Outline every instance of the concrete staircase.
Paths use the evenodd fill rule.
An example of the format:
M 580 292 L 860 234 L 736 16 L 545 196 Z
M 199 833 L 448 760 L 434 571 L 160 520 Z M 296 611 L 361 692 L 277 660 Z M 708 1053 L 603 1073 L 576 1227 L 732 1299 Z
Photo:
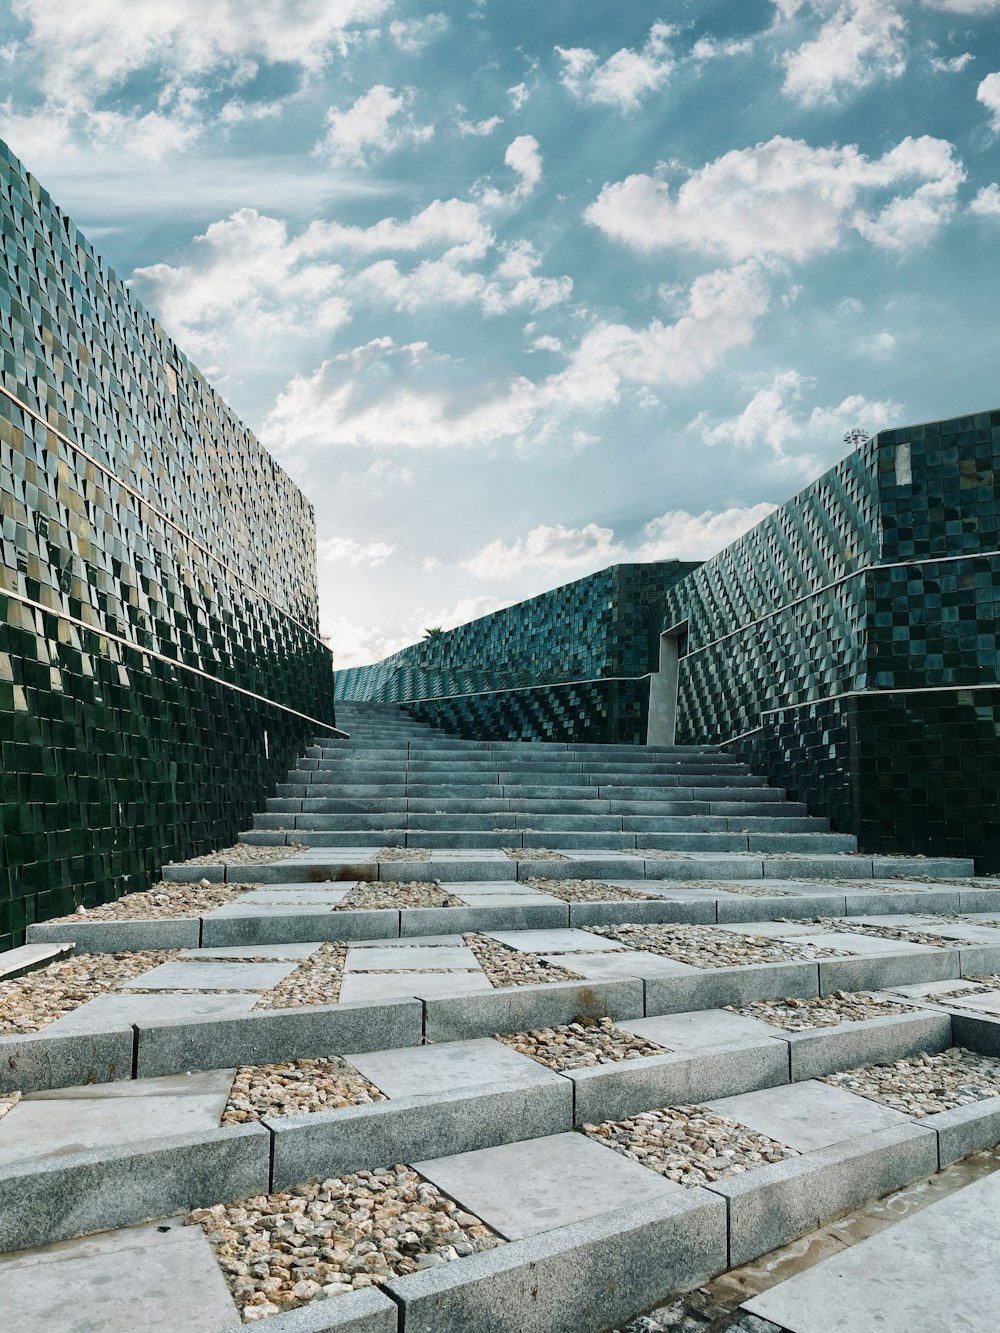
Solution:
M 737 1299 L 706 1328 L 744 1333 L 836 1333 L 870 1324 L 888 1333 L 947 1328 L 955 1283 L 927 1281 L 929 1246 L 947 1273 L 961 1269 L 956 1226 L 990 1250 L 1000 1159 L 1000 979 L 1000 941 L 1000 885 L 961 860 L 870 856 L 718 750 L 470 742 L 443 736 L 390 706 L 339 705 L 346 741 L 316 741 L 232 854 L 167 868 L 147 914 L 128 904 L 30 928 L 30 949 L 0 981 L 0 1022 L 17 986 L 37 978 L 40 1009 L 61 994 L 58 968 L 91 967 L 90 981 L 71 980 L 57 1021 L 0 1036 L 0 1272 L 14 1329 L 234 1333 L 244 1319 L 279 1333 L 593 1333 L 701 1327 L 680 1294 L 716 1280 Z M 853 1211 L 864 1218 L 837 1242 L 860 1275 L 874 1262 L 889 1292 L 920 1290 L 903 1319 L 874 1289 L 846 1304 L 822 1269 L 834 1220 Z M 918 1197 L 928 1202 L 911 1248 L 893 1248 L 890 1234 Z M 962 1307 L 963 1330 L 992 1333 L 996 1306 Z M 878 1210 L 890 1236 L 866 1260 Z M 170 894 L 189 893 L 195 905 L 172 911 Z M 853 1324 L 829 1322 L 844 1307 Z

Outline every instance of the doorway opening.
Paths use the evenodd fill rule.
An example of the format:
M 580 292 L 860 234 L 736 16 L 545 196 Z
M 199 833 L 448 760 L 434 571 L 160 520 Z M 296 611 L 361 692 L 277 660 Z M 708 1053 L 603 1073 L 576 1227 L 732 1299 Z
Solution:
M 675 745 L 680 658 L 686 655 L 688 639 L 688 621 L 683 621 L 660 634 L 658 671 L 651 674 L 650 681 L 647 740 L 647 745 L 658 746 Z

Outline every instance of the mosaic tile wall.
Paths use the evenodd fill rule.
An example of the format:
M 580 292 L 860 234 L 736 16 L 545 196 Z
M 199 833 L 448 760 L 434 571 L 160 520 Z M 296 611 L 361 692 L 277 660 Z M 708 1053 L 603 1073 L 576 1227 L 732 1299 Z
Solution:
M 337 698 L 408 702 L 411 713 L 462 735 L 504 739 L 644 741 L 648 695 L 648 663 L 651 616 L 665 590 L 698 566 L 689 561 L 615 566 L 449 631 L 436 639 L 413 645 L 374 665 L 337 671 Z
M 162 862 L 228 843 L 308 738 L 334 721 L 330 654 L 317 636 L 314 520 L 304 497 L 11 154 L 0 143 L 0 212 L 4 233 L 0 289 L 0 608 L 0 813 L 4 851 L 0 874 L 0 948 L 17 940 L 26 923 L 143 886 Z

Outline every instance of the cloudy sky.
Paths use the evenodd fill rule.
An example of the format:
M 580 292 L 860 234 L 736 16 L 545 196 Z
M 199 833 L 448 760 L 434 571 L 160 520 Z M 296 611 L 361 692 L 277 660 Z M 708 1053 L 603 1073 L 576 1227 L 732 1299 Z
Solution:
M 1000 406 L 1000 0 L 346 0 L 0 0 L 0 132 L 308 493 L 318 512 L 323 625 L 342 665 L 373 660 L 418 637 L 622 559 L 701 558 L 714 552 L 842 455 L 844 433 Z

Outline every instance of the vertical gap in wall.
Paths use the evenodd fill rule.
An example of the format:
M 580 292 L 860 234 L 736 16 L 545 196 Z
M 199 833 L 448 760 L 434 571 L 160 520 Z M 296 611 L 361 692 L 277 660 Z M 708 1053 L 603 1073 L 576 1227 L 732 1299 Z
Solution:
M 856 835 L 859 853 L 865 851 L 862 823 L 861 774 L 861 758 L 859 752 L 860 734 L 858 716 L 858 701 L 854 698 L 847 700 L 846 711 L 846 721 L 848 737 L 848 759 L 847 772 L 849 788 L 851 828 L 846 831 Z
M 134 1081 L 138 1076 L 139 1036 L 139 1029 L 137 1025 L 133 1024 L 131 1026 L 133 1035 L 131 1073 L 131 1077 Z

